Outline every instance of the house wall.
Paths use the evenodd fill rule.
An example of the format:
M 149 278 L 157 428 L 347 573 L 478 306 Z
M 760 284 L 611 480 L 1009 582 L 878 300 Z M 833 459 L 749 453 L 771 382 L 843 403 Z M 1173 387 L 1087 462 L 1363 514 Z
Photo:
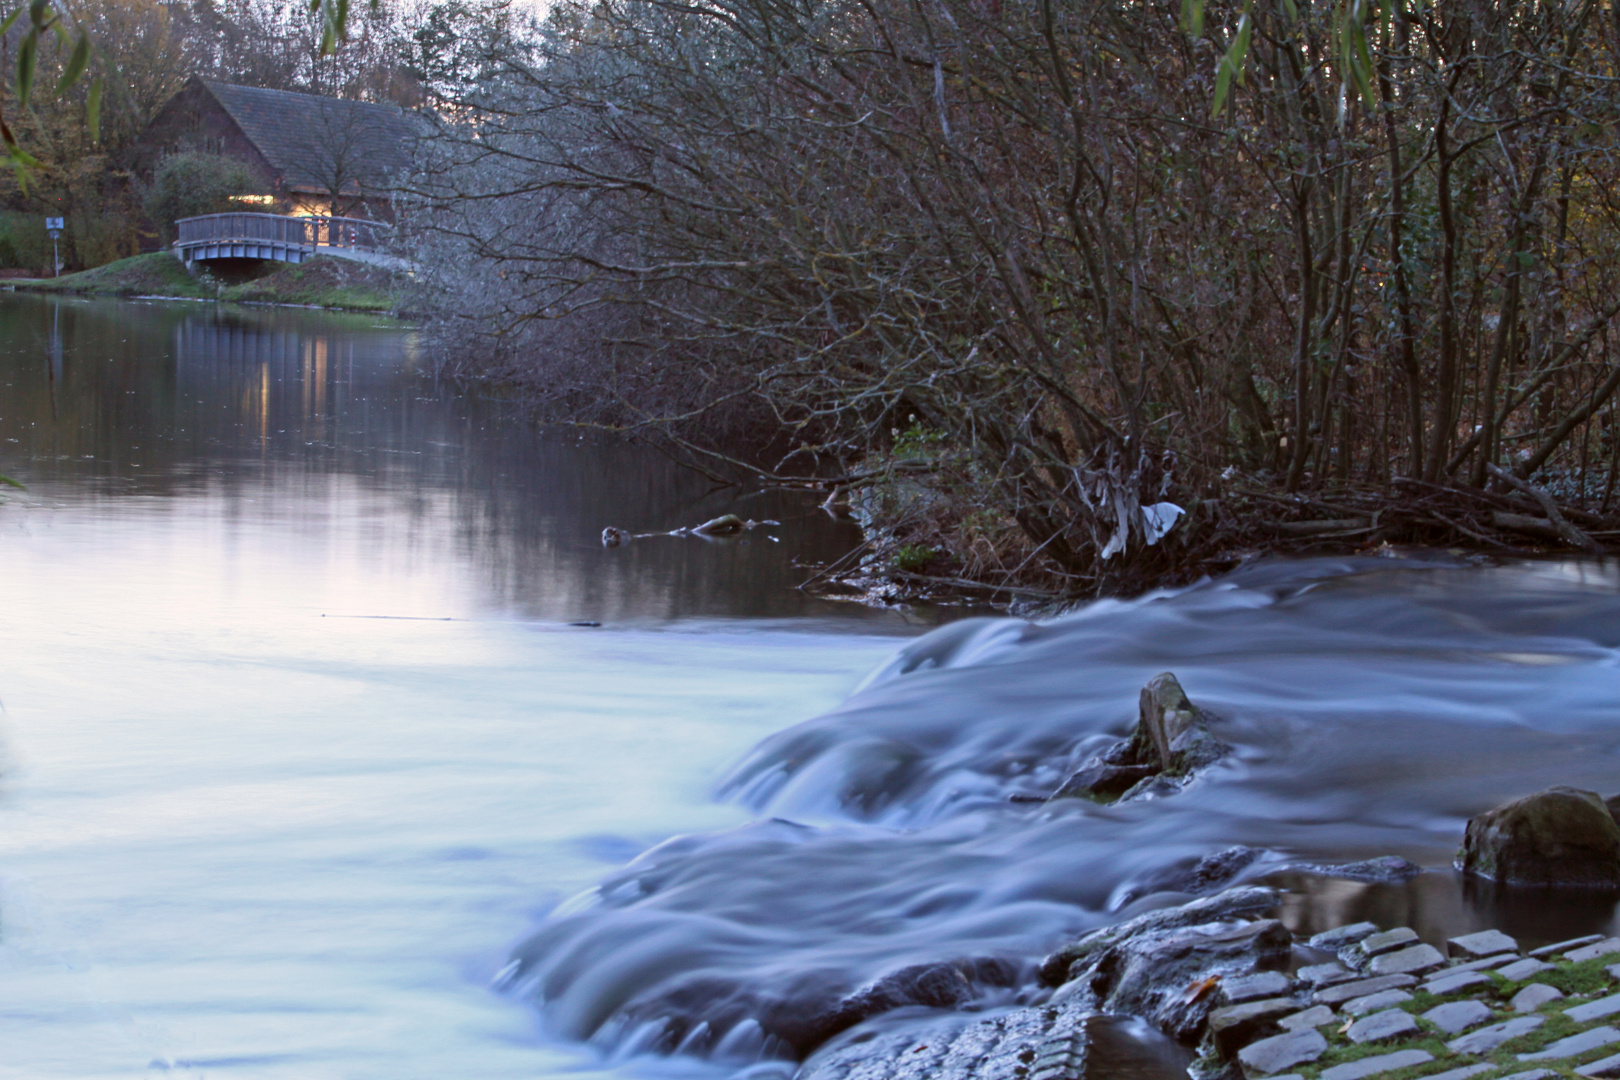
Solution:
M 148 126 L 130 155 L 126 167 L 142 181 L 150 181 L 154 169 L 162 157 L 174 152 L 195 151 L 219 154 L 240 161 L 250 169 L 263 190 L 275 196 L 275 204 L 248 208 L 280 213 L 289 211 L 290 201 L 279 173 L 266 161 L 200 80 L 193 79 L 165 106 Z

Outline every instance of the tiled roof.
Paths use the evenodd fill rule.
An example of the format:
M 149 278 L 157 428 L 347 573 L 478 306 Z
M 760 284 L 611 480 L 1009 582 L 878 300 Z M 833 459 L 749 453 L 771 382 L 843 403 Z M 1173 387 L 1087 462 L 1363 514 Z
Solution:
M 208 80 L 200 80 L 289 187 L 325 191 L 338 181 L 345 191 L 376 188 L 407 167 L 416 131 L 407 113 L 395 106 L 362 102 L 276 90 L 246 87 Z

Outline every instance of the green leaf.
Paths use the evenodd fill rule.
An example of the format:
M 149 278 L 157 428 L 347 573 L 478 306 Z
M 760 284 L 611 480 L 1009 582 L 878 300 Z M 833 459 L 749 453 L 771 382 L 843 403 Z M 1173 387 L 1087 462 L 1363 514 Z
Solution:
M 21 490 L 26 490 L 26 486 L 18 481 L 3 474 L 0 474 L 0 484 L 12 487 Z
M 1252 33 L 1252 20 L 1247 8 L 1239 20 L 1237 36 L 1219 63 L 1211 115 L 1218 115 L 1224 105 L 1234 77 L 1240 77 L 1245 63 Z
M 86 110 L 87 124 L 92 141 L 99 141 L 99 129 L 104 86 L 103 76 L 98 75 L 92 81 L 89 91 Z
M 1283 9 L 1291 24 L 1297 24 L 1299 20 L 1299 15 L 1297 6 L 1294 0 L 1281 0 Z
M 29 99 L 35 74 L 38 31 L 36 27 L 27 34 L 18 49 L 17 72 L 17 89 L 19 104 L 26 107 Z
M 46 20 L 45 16 L 49 8 L 50 0 L 32 0 L 29 7 L 30 20 L 35 27 L 42 27 Z
M 1195 39 L 1201 37 L 1203 32 L 1204 10 L 1204 0 L 1183 0 L 1182 4 L 1181 19 L 1182 26 L 1185 32 Z
M 87 34 L 81 31 L 77 43 L 57 84 L 56 93 L 61 94 L 74 85 L 84 72 L 90 56 L 90 42 Z
M 21 15 L 24 8 L 20 6 L 16 8 L 0 22 L 0 34 L 6 33 Z

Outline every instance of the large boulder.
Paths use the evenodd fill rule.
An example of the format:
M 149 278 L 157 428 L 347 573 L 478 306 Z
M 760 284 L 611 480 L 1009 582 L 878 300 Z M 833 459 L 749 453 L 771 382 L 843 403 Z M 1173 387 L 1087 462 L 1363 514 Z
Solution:
M 1620 827 L 1606 802 L 1593 792 L 1567 787 L 1553 787 L 1489 810 L 1469 820 L 1457 865 L 1462 871 L 1512 885 L 1597 887 L 1620 890 Z
M 1099 802 L 1124 801 L 1173 795 L 1194 773 L 1223 758 L 1232 749 L 1210 732 L 1210 715 L 1190 702 L 1174 674 L 1163 673 L 1150 680 L 1140 693 L 1138 721 L 1130 737 L 1088 760 L 1065 781 L 1053 798 L 1079 797 Z

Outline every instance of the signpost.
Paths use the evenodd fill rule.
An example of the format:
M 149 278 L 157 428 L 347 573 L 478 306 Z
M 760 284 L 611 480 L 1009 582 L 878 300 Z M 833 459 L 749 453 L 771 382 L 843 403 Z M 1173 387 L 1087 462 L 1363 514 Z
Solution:
M 48 234 L 53 242 L 53 276 L 59 276 L 61 267 L 58 248 L 58 239 L 64 229 L 64 219 L 60 217 L 46 217 L 45 222 Z

